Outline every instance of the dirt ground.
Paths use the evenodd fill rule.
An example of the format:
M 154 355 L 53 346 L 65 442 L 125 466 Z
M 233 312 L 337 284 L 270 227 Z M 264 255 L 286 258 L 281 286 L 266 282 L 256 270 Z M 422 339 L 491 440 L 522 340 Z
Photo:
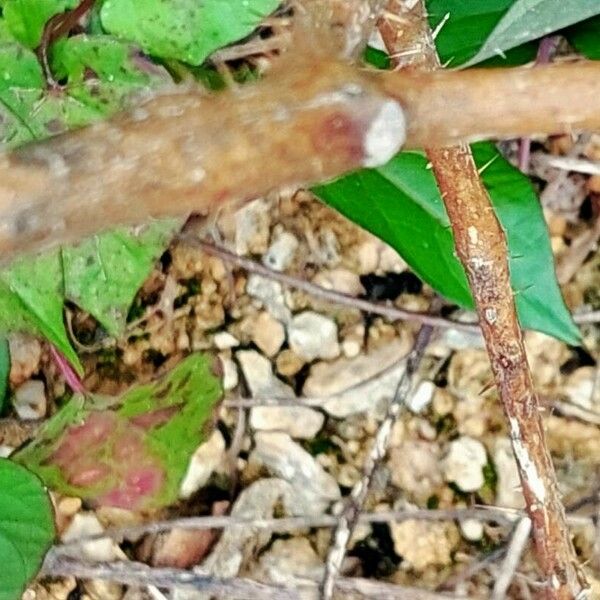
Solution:
M 86 389 L 113 394 L 170 368 L 190 352 L 201 350 L 217 354 L 222 361 L 226 394 L 213 435 L 195 454 L 181 489 L 181 503 L 146 520 L 224 514 L 246 519 L 304 517 L 298 526 L 278 532 L 244 526 L 197 530 L 175 529 L 117 543 L 106 540 L 85 545 L 86 557 L 98 560 L 129 558 L 157 567 L 199 568 L 201 572 L 225 578 L 240 577 L 300 589 L 303 597 L 315 597 L 315 591 L 302 583 L 321 580 L 333 528 L 314 526 L 320 516 L 338 514 L 353 486 L 359 482 L 376 432 L 403 371 L 419 325 L 410 321 L 391 322 L 286 286 L 179 242 L 170 247 L 138 295 L 127 335 L 119 340 L 109 339 L 89 316 L 72 308 L 68 317 L 86 368 Z M 503 597 L 528 599 L 535 595 L 537 574 L 528 543 L 519 540 L 523 502 L 506 427 L 479 333 L 458 330 L 449 323 L 435 329 L 412 389 L 392 430 L 387 458 L 375 469 L 362 519 L 353 536 L 341 570 L 345 578 L 362 578 L 459 597 L 488 598 L 508 571 L 510 588 Z M 408 310 L 428 311 L 436 294 L 409 272 L 405 263 L 394 251 L 302 191 L 257 200 L 214 221 L 187 225 L 237 254 L 252 258 L 273 269 L 339 292 L 386 302 Z M 544 406 L 548 438 L 578 553 L 592 576 L 600 574 L 600 552 L 596 519 L 600 489 L 600 402 L 597 325 L 582 325 L 585 346 L 577 349 L 538 333 L 527 332 L 526 341 L 536 386 Z M 541 197 L 566 303 L 576 315 L 600 308 L 600 260 L 598 256 L 600 176 L 580 174 L 555 159 L 597 160 L 600 155 L 600 137 L 562 138 L 533 142 L 531 171 Z M 86 580 L 44 578 L 26 592 L 25 599 L 73 599 L 206 598 L 206 594 Z M 12 389 L 41 380 L 46 404 L 40 416 L 50 414 L 67 387 L 45 345 L 25 336 L 12 336 Z M 138 521 L 140 516 L 113 509 L 90 510 L 75 498 L 55 497 L 60 537 L 67 539 Z M 14 419 L 0 431 L 3 448 L 13 447 L 31 435 L 28 423 Z M 448 307 L 442 314 L 472 322 L 474 316 Z M 423 508 L 431 511 L 427 519 L 409 517 Z M 507 556 L 517 558 L 516 571 L 506 561 Z M 516 148 L 508 143 L 503 149 L 512 157 Z M 383 597 L 382 587 L 371 597 Z

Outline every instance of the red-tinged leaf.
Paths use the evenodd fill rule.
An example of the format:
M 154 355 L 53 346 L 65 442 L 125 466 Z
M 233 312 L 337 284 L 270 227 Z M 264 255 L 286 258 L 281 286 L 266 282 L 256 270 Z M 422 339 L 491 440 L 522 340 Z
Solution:
M 50 420 L 31 444 L 16 454 L 15 459 L 38 474 L 47 485 L 63 493 L 82 497 L 94 505 L 112 506 L 132 510 L 146 510 L 165 506 L 175 501 L 191 455 L 213 426 L 213 411 L 222 394 L 220 381 L 213 371 L 211 357 L 194 355 L 181 363 L 163 379 L 151 384 L 132 389 L 117 399 L 75 397 Z

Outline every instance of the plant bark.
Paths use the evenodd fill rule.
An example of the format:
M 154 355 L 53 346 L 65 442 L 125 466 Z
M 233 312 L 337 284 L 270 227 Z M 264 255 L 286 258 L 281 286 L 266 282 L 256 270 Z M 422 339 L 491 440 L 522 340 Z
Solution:
M 4 262 L 22 253 L 77 240 L 116 225 L 141 223 L 153 218 L 212 212 L 229 202 L 253 198 L 284 186 L 298 186 L 324 181 L 354 169 L 384 163 L 404 142 L 411 147 L 501 136 L 565 132 L 574 127 L 600 130 L 600 64 L 554 65 L 534 69 L 478 70 L 463 72 L 415 72 L 373 73 L 323 55 L 300 55 L 289 52 L 262 82 L 212 96 L 195 89 L 163 91 L 125 115 L 0 155 L 0 252 Z
M 475 301 L 481 327 L 495 379 L 508 421 L 511 440 L 518 467 L 528 514 L 531 519 L 536 558 L 544 579 L 543 597 L 550 599 L 572 599 L 588 588 L 585 578 L 578 565 L 557 486 L 556 476 L 546 444 L 538 399 L 534 389 L 525 351 L 510 280 L 506 239 L 467 145 L 445 147 L 427 147 L 426 152 L 432 166 L 453 229 L 456 251 L 465 269 Z M 391 55 L 405 55 L 411 57 L 407 68 L 434 70 L 441 67 L 421 3 L 409 10 L 401 0 L 390 0 L 386 13 L 380 24 L 380 30 Z M 402 52 L 417 44 L 420 52 L 409 54 Z M 511 102 L 516 96 L 506 93 Z

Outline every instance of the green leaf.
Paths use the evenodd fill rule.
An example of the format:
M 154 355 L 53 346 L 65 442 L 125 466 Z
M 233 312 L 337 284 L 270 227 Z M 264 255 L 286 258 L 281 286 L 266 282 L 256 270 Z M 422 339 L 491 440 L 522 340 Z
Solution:
M 70 344 L 63 321 L 64 288 L 60 255 L 59 251 L 53 251 L 35 258 L 27 257 L 19 259 L 6 269 L 0 272 L 0 331 L 23 331 L 45 337 L 57 347 L 69 361 L 81 371 L 81 366 L 76 354 Z
M 10 370 L 10 352 L 8 340 L 6 337 L 0 337 L 0 416 L 2 416 L 6 409 L 6 404 Z
M 21 259 L 0 273 L 0 331 L 21 330 L 45 337 L 53 343 L 81 373 L 81 366 L 70 344 L 63 322 L 63 308 L 65 297 L 89 312 L 114 336 L 122 333 L 128 308 L 141 284 L 150 271 L 155 260 L 163 252 L 178 221 L 166 220 L 130 231 L 124 228 L 97 236 L 77 247 Z M 27 141 L 44 138 L 73 127 L 82 126 L 115 113 L 124 107 L 132 94 L 170 80 L 165 71 L 142 60 L 136 47 L 109 36 L 78 35 L 58 42 L 53 47 L 51 59 L 54 76 L 64 82 L 64 89 L 50 93 L 46 91 L 40 66 L 33 52 L 16 43 L 0 45 L 0 135 L 6 146 L 15 146 Z
M 45 81 L 37 58 L 33 52 L 16 43 L 0 45 L 0 141 L 7 147 L 14 147 L 28 141 L 43 139 L 71 128 L 80 127 L 109 116 L 125 108 L 133 95 L 171 80 L 166 71 L 139 59 L 137 47 L 108 36 L 96 36 L 78 35 L 57 42 L 52 48 L 51 63 L 53 74 L 63 85 L 62 89 L 49 92 L 45 87 Z
M 588 58 L 594 60 L 600 60 L 600 16 L 579 23 L 565 32 L 567 38 L 576 50 Z
M 96 505 L 115 506 L 132 510 L 148 510 L 163 507 L 175 502 L 192 453 L 207 437 L 214 427 L 214 411 L 222 396 L 222 386 L 211 356 L 197 354 L 188 357 L 163 378 L 154 383 L 133 388 L 118 398 L 76 396 L 45 424 L 34 441 L 14 455 L 15 459 L 39 475 L 47 485 L 62 493 L 79 496 Z
M 455 256 L 452 231 L 432 173 L 424 156 L 415 152 L 403 152 L 381 168 L 360 171 L 314 189 L 317 196 L 394 247 L 421 278 L 450 300 L 469 309 L 473 304 L 464 271 Z M 528 179 L 506 161 L 490 142 L 473 146 L 475 160 L 482 171 L 482 177 L 508 238 L 511 279 L 520 319 L 524 327 L 542 331 L 572 344 L 580 343 L 580 334 L 564 304 L 555 276 L 551 248 L 539 203 Z
M 64 270 L 66 297 L 92 314 L 111 335 L 118 336 L 124 329 L 128 312 L 138 289 L 143 283 L 155 262 L 169 242 L 174 232 L 181 224 L 180 219 L 166 219 L 133 230 L 121 228 L 91 238 L 74 247 L 64 248 L 62 253 Z
M 20 144 L 40 137 L 38 120 L 30 117 L 36 105 L 42 99 L 43 78 L 41 68 L 34 53 L 18 44 L 0 45 L 0 144 L 7 146 L 16 146 Z
M 54 539 L 55 532 L 51 502 L 43 486 L 37 477 L 22 467 L 9 460 L 0 458 L 0 561 L 2 565 L 0 572 L 0 600 L 19 600 L 27 584 L 38 572 L 45 554 Z
M 137 42 L 147 53 L 165 59 L 176 59 L 198 66 L 216 49 L 241 39 L 251 33 L 260 23 L 263 17 L 275 10 L 280 3 L 279 0 L 206 0 L 200 2 L 195 0 L 105 0 L 101 10 L 102 23 L 106 31 L 126 39 Z
M 118 336 L 124 331 L 127 313 L 138 289 L 150 272 L 156 260 L 168 245 L 171 235 L 181 222 L 175 219 L 167 219 L 132 229 L 122 228 L 92 237 L 78 245 L 32 257 L 23 257 L 0 273 L 0 331 L 24 331 L 44 337 L 53 343 L 80 373 L 82 368 L 78 358 L 71 345 L 64 325 L 63 310 L 65 299 L 70 299 L 94 316 L 111 335 Z
M 539 38 L 600 13 L 600 6 L 594 2 L 583 3 L 579 0 L 479 0 L 475 2 L 466 2 L 462 0 L 426 0 L 430 23 L 434 29 L 448 16 L 447 21 L 442 25 L 436 40 L 436 45 L 442 61 L 452 67 L 473 65 L 494 56 L 508 54 L 508 60 L 502 64 L 512 64 L 533 59 L 535 55 L 535 46 L 526 46 L 517 50 L 516 47 Z
M 163 85 L 171 80 L 167 72 L 163 68 L 153 64 L 141 56 L 137 46 L 106 35 L 86 35 L 82 34 L 57 41 L 52 48 L 52 69 L 56 80 L 66 80 L 65 94 L 92 113 L 91 119 L 85 115 L 78 121 L 73 117 L 65 124 L 70 128 L 88 124 L 93 119 L 104 118 L 127 108 L 133 95 L 145 90 Z
M 500 19 L 475 56 L 468 61 L 465 66 L 471 65 L 528 41 L 539 38 L 600 13 L 600 7 L 597 2 L 581 2 L 581 0 L 517 0 Z
M 363 58 L 365 62 L 378 69 L 383 70 L 388 70 L 391 66 L 391 60 L 388 54 L 381 50 L 374 48 L 368 45 L 365 49 Z
M 428 283 L 448 299 L 460 305 L 472 307 L 472 301 L 463 268 L 454 256 L 454 245 L 448 219 L 431 171 L 427 167 L 427 161 L 421 154 L 414 152 L 402 152 L 384 166 L 376 169 L 365 169 L 313 189 L 317 196 L 355 222 L 384 240 L 398 251 L 411 267 Z
M 40 43 L 43 29 L 47 21 L 54 15 L 77 6 L 79 0 L 5 0 L 3 10 L 3 14 L 9 30 L 18 41 L 30 48 L 36 48 Z
M 431 28 L 441 27 L 435 41 L 442 63 L 455 68 L 475 55 L 501 18 L 515 0 L 478 0 L 474 2 L 466 2 L 462 0 L 427 0 L 426 4 Z
M 495 210 L 507 236 L 512 287 L 515 293 L 516 303 L 521 323 L 524 327 L 544 332 L 575 346 L 581 344 L 581 335 L 565 304 L 556 278 L 553 255 L 546 225 L 538 198 L 529 179 L 502 157 L 492 143 L 480 143 L 473 146 L 475 160 L 479 169 L 483 169 L 482 180 L 489 192 Z

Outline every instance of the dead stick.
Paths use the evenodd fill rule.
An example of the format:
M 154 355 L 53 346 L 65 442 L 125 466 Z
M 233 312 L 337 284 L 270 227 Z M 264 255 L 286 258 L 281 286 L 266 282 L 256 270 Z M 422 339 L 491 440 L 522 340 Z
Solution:
M 245 600 L 252 598 L 276 600 L 298 600 L 309 595 L 313 598 L 317 587 L 316 583 L 306 578 L 296 578 L 293 588 L 282 585 L 260 583 L 246 578 L 217 578 L 193 571 L 171 568 L 151 568 L 142 563 L 130 561 L 117 561 L 106 563 L 91 563 L 51 552 L 47 555 L 41 573 L 51 576 L 73 576 L 82 579 L 100 579 L 140 587 L 151 585 L 167 589 L 186 588 L 201 592 L 211 597 Z M 359 578 L 340 578 L 337 583 L 338 590 L 355 598 L 370 598 L 378 600 L 428 600 L 457 599 L 455 597 L 419 589 Z
M 353 486 L 346 505 L 337 522 L 333 535 L 333 541 L 327 555 L 324 574 L 321 586 L 321 600 L 332 600 L 336 580 L 341 570 L 344 558 L 351 538 L 359 521 L 360 514 L 365 504 L 376 469 L 386 456 L 393 427 L 410 393 L 414 383 L 414 379 L 434 329 L 424 324 L 417 334 L 413 347 L 406 360 L 406 367 L 397 385 L 394 396 L 389 405 L 384 419 L 379 426 L 374 438 L 372 446 L 363 466 L 362 478 Z
M 191 589 L 205 593 L 210 597 L 214 596 L 233 599 L 262 598 L 273 600 L 301 600 L 299 592 L 288 587 L 264 584 L 244 578 L 232 578 L 222 579 L 181 569 L 150 567 L 143 563 L 126 561 L 94 563 L 81 560 L 50 551 L 46 556 L 42 569 L 42 574 L 50 576 L 70 576 L 82 579 L 95 579 L 117 582 L 125 585 L 140 586 L 154 585 L 161 588 L 172 589 L 178 588 Z
M 163 521 L 154 521 L 139 525 L 133 525 L 108 529 L 103 532 L 69 540 L 54 547 L 54 552 L 72 555 L 79 552 L 78 546 L 102 539 L 113 539 L 120 543 L 127 539 L 134 539 L 146 534 L 154 534 L 166 532 L 176 529 L 195 530 L 218 529 L 230 527 L 245 527 L 280 533 L 296 531 L 300 529 L 333 527 L 337 525 L 338 519 L 336 515 L 323 514 L 286 517 L 269 517 L 261 518 L 226 515 L 189 517 L 184 517 Z M 507 526 L 523 515 L 521 510 L 482 506 L 467 508 L 445 509 L 410 509 L 394 511 L 370 512 L 360 512 L 357 516 L 359 523 L 378 523 L 401 522 L 406 520 L 445 521 L 472 519 L 495 523 Z M 585 526 L 591 524 L 591 517 L 574 517 L 574 523 Z
M 495 580 L 490 600 L 505 600 L 508 591 L 518 567 L 523 553 L 529 541 L 531 529 L 531 520 L 527 517 L 523 517 L 517 524 L 514 530 L 503 561 Z
M 556 476 L 546 444 L 538 399 L 534 390 L 510 282 L 506 239 L 494 211 L 488 194 L 481 180 L 468 146 L 461 145 L 452 147 L 430 147 L 426 150 L 445 204 L 454 234 L 457 253 L 465 269 L 475 301 L 482 331 L 496 382 L 508 421 L 513 448 L 517 462 L 528 514 L 531 520 L 536 557 L 544 578 L 544 598 L 571 600 L 588 587 L 583 573 L 578 566 L 566 521 L 565 512 L 558 493 Z M 416 38 L 423 39 L 423 52 L 413 58 L 413 67 L 432 70 L 439 68 L 439 62 L 421 4 L 417 3 L 413 9 L 407 9 L 402 0 L 390 0 L 388 10 L 394 17 L 382 19 L 381 32 L 389 52 L 396 54 Z M 398 18 L 404 24 L 398 27 Z
M 192 235 L 182 234 L 177 239 L 192 247 L 197 248 L 210 255 L 218 257 L 227 262 L 270 280 L 278 282 L 288 287 L 303 291 L 317 298 L 354 309 L 379 315 L 394 321 L 399 320 L 413 321 L 421 324 L 445 328 L 451 328 L 468 332 L 478 332 L 478 324 L 455 321 L 438 315 L 404 309 L 378 302 L 374 302 L 325 288 L 314 283 L 270 268 L 253 259 L 235 254 L 223 247 L 204 241 Z
M 485 70 L 441 73 L 373 73 L 321 56 L 298 57 L 290 53 L 262 82 L 209 97 L 197 89 L 178 90 L 157 94 L 128 114 L 0 156 L 0 251 L 5 262 L 17 254 L 79 239 L 115 225 L 143 223 L 153 218 L 185 215 L 191 212 L 211 213 L 225 203 L 252 198 L 281 187 L 322 182 L 356 168 L 386 163 L 405 141 L 404 118 L 408 123 L 408 146 L 506 136 L 562 132 L 577 127 L 600 130 L 600 64 L 551 65 L 534 69 Z

